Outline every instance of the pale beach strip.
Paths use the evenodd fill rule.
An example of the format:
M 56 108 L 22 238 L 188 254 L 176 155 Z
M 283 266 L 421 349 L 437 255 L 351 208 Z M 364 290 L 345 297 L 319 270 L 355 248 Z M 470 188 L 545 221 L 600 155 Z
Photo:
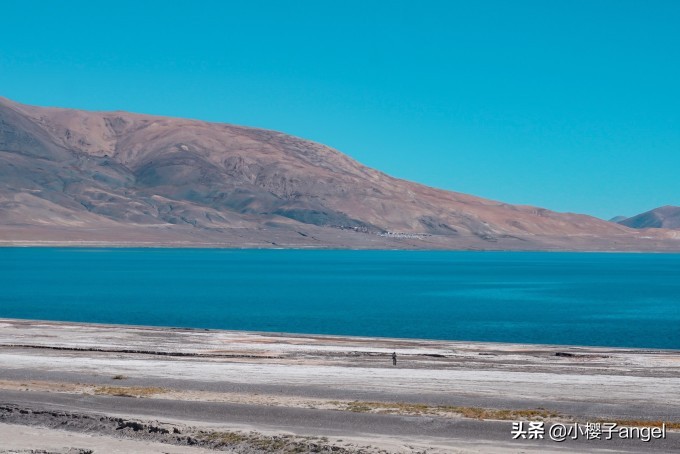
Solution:
M 259 452 L 254 447 L 273 442 L 285 453 L 313 445 L 329 452 L 554 452 L 665 451 L 680 446 L 680 380 L 680 351 L 662 350 L 441 341 L 229 331 L 0 319 L 0 433 L 14 433 L 7 426 L 46 431 L 45 440 L 62 440 L 64 446 L 87 448 L 89 441 L 142 443 L 139 452 L 152 452 L 157 443 L 191 446 L 196 449 L 243 449 L 237 452 Z M 602 422 L 636 425 L 668 424 L 669 430 L 664 440 L 568 440 L 560 444 L 551 440 L 511 439 L 513 421 L 543 421 L 544 425 Z M 12 441 L 12 450 L 21 448 L 21 437 Z M 392 353 L 397 353 L 397 366 L 392 365 Z M 120 421 L 138 421 L 138 426 L 128 424 Z

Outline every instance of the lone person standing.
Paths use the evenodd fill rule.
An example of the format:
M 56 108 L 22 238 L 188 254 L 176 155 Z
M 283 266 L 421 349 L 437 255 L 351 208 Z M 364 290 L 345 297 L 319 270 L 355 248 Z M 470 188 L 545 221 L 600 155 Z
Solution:
M 392 354 L 392 358 L 393 366 L 396 366 L 397 364 L 397 357 L 396 352 L 393 352 Z

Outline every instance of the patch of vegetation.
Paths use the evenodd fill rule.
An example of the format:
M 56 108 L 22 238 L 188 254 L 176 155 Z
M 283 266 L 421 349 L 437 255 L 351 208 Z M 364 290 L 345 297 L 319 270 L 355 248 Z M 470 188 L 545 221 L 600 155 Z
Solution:
M 608 420 L 602 422 L 609 423 L 615 423 L 619 426 L 634 427 L 661 427 L 664 423 L 667 430 L 680 430 L 680 422 L 674 421 L 669 422 L 654 420 Z
M 544 419 L 562 416 L 560 414 L 543 409 L 492 409 L 476 407 L 448 406 L 431 406 L 422 404 L 400 403 L 372 402 L 363 402 L 357 401 L 346 403 L 336 402 L 332 404 L 339 406 L 341 410 L 356 412 L 369 412 L 389 414 L 412 415 L 428 415 L 457 414 L 467 418 L 480 419 L 506 420 L 527 419 Z
M 546 419 L 560 417 L 560 414 L 543 409 L 492 409 L 473 407 L 439 407 L 442 408 L 449 408 L 452 412 L 461 414 L 464 417 L 476 419 L 507 420 L 532 419 Z
M 117 374 L 112 377 L 113 380 L 123 380 L 129 378 L 126 376 L 121 374 Z
M 330 453 L 349 454 L 355 452 L 338 446 L 332 446 L 328 444 L 328 439 L 324 437 L 319 439 L 319 443 L 310 437 L 304 437 L 288 435 L 277 435 L 269 436 L 253 432 L 249 433 L 239 432 L 207 432 L 201 431 L 196 436 L 197 440 L 210 446 L 214 449 L 236 448 L 238 447 L 252 449 L 258 452 L 289 454 L 318 453 Z
M 347 404 L 346 409 L 353 412 L 357 412 L 361 413 L 365 412 L 369 412 L 375 409 L 375 408 L 368 403 L 365 403 L 354 402 Z
M 333 401 L 329 402 L 340 410 L 364 413 L 377 413 L 420 416 L 418 415 L 439 415 L 454 414 L 473 419 L 486 420 L 545 420 L 555 418 L 574 420 L 560 413 L 541 408 L 533 409 L 495 409 L 476 407 L 452 406 L 430 406 L 422 404 L 378 402 L 363 402 L 359 401 L 347 402 Z M 661 427 L 665 423 L 667 430 L 680 430 L 680 422 L 676 421 L 624 420 L 607 420 L 601 422 L 615 423 L 620 426 L 637 427 Z
M 153 387 L 128 387 L 106 386 L 95 388 L 94 393 L 98 395 L 109 395 L 123 397 L 132 397 L 139 398 L 148 397 L 166 392 L 165 388 Z

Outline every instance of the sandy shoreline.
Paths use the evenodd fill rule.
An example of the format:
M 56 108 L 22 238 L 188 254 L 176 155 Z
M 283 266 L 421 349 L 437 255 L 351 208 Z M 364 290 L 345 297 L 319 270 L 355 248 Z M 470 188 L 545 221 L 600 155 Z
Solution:
M 589 441 L 511 440 L 512 421 L 546 420 L 546 427 L 556 423 L 611 421 L 631 424 L 638 421 L 669 423 L 673 429 L 680 421 L 680 351 L 594 347 L 554 346 L 305 335 L 107 325 L 0 319 L 0 428 L 2 434 L 6 423 L 55 432 L 45 439 L 57 440 L 63 420 L 78 421 L 115 416 L 137 421 L 171 420 L 182 426 L 182 433 L 251 433 L 270 441 L 284 433 L 291 438 L 278 450 L 256 450 L 263 440 L 227 437 L 240 442 L 219 448 L 236 452 L 308 452 L 312 443 L 322 452 L 548 452 L 616 450 L 634 452 L 659 451 L 680 447 L 680 433 L 671 430 L 666 439 L 644 443 L 637 440 Z M 184 443 L 171 434 L 149 436 L 105 426 L 96 428 L 74 424 L 69 433 L 147 443 Z M 203 440 L 193 448 L 216 449 L 215 434 L 209 443 Z M 398 366 L 391 365 L 391 352 L 397 351 Z M 69 414 L 53 417 L 54 408 Z M 12 441 L 12 449 L 19 449 L 20 439 Z
M 131 241 L 120 240 L 116 241 L 96 240 L 28 240 L 14 239 L 10 240 L 0 239 L 0 248 L 59 248 L 76 249 L 81 248 L 104 249 L 222 249 L 245 250 L 358 250 L 389 251 L 437 251 L 460 252 L 510 252 L 583 253 L 640 254 L 661 254 L 665 255 L 680 254 L 677 241 L 680 237 L 680 232 L 665 232 L 670 240 L 644 248 L 622 245 L 615 246 L 606 244 L 565 245 L 561 244 L 539 247 L 528 247 L 520 245 L 496 247 L 492 244 L 444 245 L 435 243 L 419 244 L 408 239 L 396 238 L 387 238 L 387 242 L 360 244 L 316 244 L 253 242 L 179 241 Z

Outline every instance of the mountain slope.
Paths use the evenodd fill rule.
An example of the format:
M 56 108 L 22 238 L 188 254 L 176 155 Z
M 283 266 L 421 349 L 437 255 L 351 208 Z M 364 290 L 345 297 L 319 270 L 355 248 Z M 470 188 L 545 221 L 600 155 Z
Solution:
M 356 247 L 515 249 L 654 249 L 679 247 L 672 234 L 663 231 L 644 238 L 626 227 L 583 215 L 557 213 L 540 208 L 510 205 L 396 179 L 362 165 L 330 147 L 277 132 L 225 124 L 116 112 L 95 112 L 26 106 L 0 98 L 0 239 L 6 242 L 105 242 L 125 244 L 218 244 L 228 246 Z
M 672 206 L 663 206 L 635 216 L 618 221 L 619 224 L 636 229 L 653 228 L 680 229 L 680 207 Z

